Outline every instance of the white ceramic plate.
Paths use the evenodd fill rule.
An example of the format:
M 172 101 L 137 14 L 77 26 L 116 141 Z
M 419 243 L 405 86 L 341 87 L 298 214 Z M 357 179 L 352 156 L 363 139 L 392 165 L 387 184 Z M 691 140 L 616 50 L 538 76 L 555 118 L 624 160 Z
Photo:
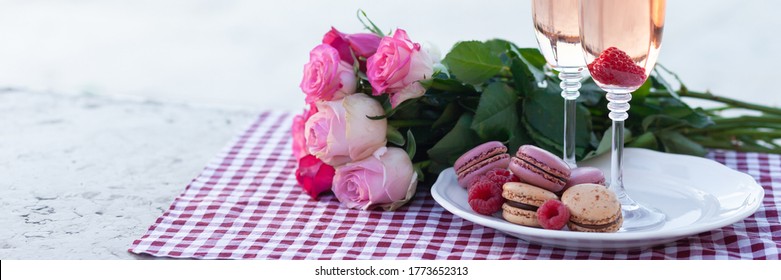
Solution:
M 663 153 L 643 149 L 627 148 L 625 152 L 624 178 L 627 191 L 631 197 L 642 204 L 657 208 L 667 215 L 665 226 L 645 231 L 609 233 L 591 233 L 547 230 L 517 225 L 507 222 L 501 218 L 500 212 L 492 216 L 479 215 L 468 206 L 466 190 L 458 185 L 453 167 L 445 170 L 440 174 L 431 191 L 434 199 L 448 211 L 460 217 L 478 224 L 496 229 L 529 242 L 565 248 L 597 250 L 604 249 L 628 249 L 645 248 L 674 241 L 692 235 L 733 224 L 753 214 L 762 202 L 764 190 L 751 176 L 731 169 L 712 160 L 696 157 Z M 590 166 L 600 168 L 609 179 L 610 161 L 609 154 L 579 163 L 579 166 Z

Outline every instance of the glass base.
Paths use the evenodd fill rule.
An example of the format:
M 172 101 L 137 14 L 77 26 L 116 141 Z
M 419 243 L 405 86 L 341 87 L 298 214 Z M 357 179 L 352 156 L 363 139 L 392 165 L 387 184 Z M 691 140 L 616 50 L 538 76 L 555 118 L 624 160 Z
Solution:
M 634 201 L 625 191 L 623 180 L 623 165 L 624 135 L 625 131 L 624 126 L 624 122 L 628 117 L 627 111 L 630 107 L 629 102 L 632 96 L 626 92 L 608 92 L 606 98 L 609 100 L 608 107 L 611 111 L 608 116 L 613 120 L 611 132 L 611 173 L 610 188 L 616 195 L 621 205 L 621 209 L 624 221 L 620 231 L 625 232 L 648 230 L 662 226 L 665 222 L 666 218 L 665 214 L 655 209 L 644 206 Z
M 621 204 L 622 213 L 624 221 L 620 231 L 623 232 L 642 231 L 656 228 L 664 225 L 666 219 L 666 215 L 657 209 L 647 207 L 637 203 L 627 196 L 619 197 Z

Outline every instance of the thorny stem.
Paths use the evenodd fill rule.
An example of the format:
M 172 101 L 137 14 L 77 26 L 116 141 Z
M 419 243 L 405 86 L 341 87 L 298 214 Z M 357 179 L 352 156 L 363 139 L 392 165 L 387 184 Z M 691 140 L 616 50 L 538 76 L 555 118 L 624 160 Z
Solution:
M 765 116 L 739 116 L 741 117 L 729 118 L 717 118 L 712 120 L 717 124 L 743 124 L 751 122 L 765 123 L 776 124 L 781 124 L 781 117 Z
M 765 131 L 753 129 L 735 129 L 731 130 L 727 130 L 715 132 L 707 133 L 710 135 L 736 136 L 738 135 L 745 136 L 749 136 L 761 138 L 781 138 L 781 131 Z
M 385 37 L 385 35 L 380 28 L 375 25 L 362 9 L 357 10 L 357 17 L 359 21 L 363 24 L 366 29 L 379 36 L 380 37 Z M 368 25 L 364 20 L 364 19 L 368 21 Z
M 730 105 L 739 108 L 754 110 L 770 114 L 781 115 L 781 108 L 779 108 L 761 105 L 746 102 L 726 97 L 715 95 L 709 92 L 704 93 L 691 91 L 679 91 L 677 92 L 680 97 L 687 97 L 718 102 Z M 648 95 L 651 97 L 669 97 L 669 93 L 665 92 L 654 92 Z
M 718 149 L 733 150 L 741 152 L 747 152 L 770 153 L 781 153 L 781 149 L 774 149 L 762 147 L 753 146 L 736 144 L 727 143 L 727 142 L 708 139 L 693 139 L 694 141 L 707 148 Z
M 427 120 L 388 120 L 388 125 L 391 126 L 398 128 L 406 127 L 425 126 L 431 126 L 434 122 L 435 121 Z

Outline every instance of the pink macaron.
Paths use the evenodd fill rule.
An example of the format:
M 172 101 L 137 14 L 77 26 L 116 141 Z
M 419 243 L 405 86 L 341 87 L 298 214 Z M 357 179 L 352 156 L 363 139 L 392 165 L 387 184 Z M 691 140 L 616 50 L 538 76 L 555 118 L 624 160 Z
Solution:
M 570 187 L 575 185 L 588 183 L 593 184 L 603 185 L 604 186 L 606 182 L 604 174 L 600 169 L 592 167 L 579 167 L 571 170 L 570 177 L 562 191 L 564 191 Z
M 524 145 L 519 148 L 516 154 L 511 160 L 509 167 L 512 173 L 518 177 L 523 182 L 537 186 L 553 192 L 558 192 L 563 189 L 569 179 L 571 171 L 567 164 L 558 157 L 547 151 L 531 145 Z
M 496 141 L 492 141 L 480 145 L 470 150 L 457 159 L 454 165 L 459 183 L 462 187 L 467 188 L 474 180 L 491 170 L 498 168 L 506 169 L 510 161 L 510 156 L 507 152 L 507 148 L 500 142 Z

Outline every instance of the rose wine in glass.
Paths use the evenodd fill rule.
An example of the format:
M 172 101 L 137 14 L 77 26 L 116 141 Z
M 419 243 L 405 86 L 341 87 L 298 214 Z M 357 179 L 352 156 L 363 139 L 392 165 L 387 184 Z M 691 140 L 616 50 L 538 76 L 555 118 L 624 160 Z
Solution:
M 580 94 L 578 90 L 581 86 L 580 81 L 582 77 L 581 72 L 586 65 L 582 52 L 579 28 L 579 18 L 578 0 L 532 0 L 532 9 L 535 32 L 540 49 L 549 66 L 559 71 L 560 85 L 562 89 L 561 95 L 564 99 L 564 123 L 563 156 L 564 161 L 572 168 L 576 167 L 575 152 L 576 100 Z
M 663 225 L 666 216 L 659 211 L 639 204 L 629 197 L 624 188 L 622 171 L 624 139 L 624 122 L 628 117 L 629 104 L 631 93 L 642 85 L 655 65 L 659 52 L 664 24 L 665 0 L 580 0 L 580 31 L 583 52 L 587 63 L 587 67 L 593 79 L 607 94 L 609 116 L 612 120 L 611 176 L 610 187 L 616 194 L 622 206 L 622 213 L 624 218 L 623 231 L 634 231 L 654 228 Z

